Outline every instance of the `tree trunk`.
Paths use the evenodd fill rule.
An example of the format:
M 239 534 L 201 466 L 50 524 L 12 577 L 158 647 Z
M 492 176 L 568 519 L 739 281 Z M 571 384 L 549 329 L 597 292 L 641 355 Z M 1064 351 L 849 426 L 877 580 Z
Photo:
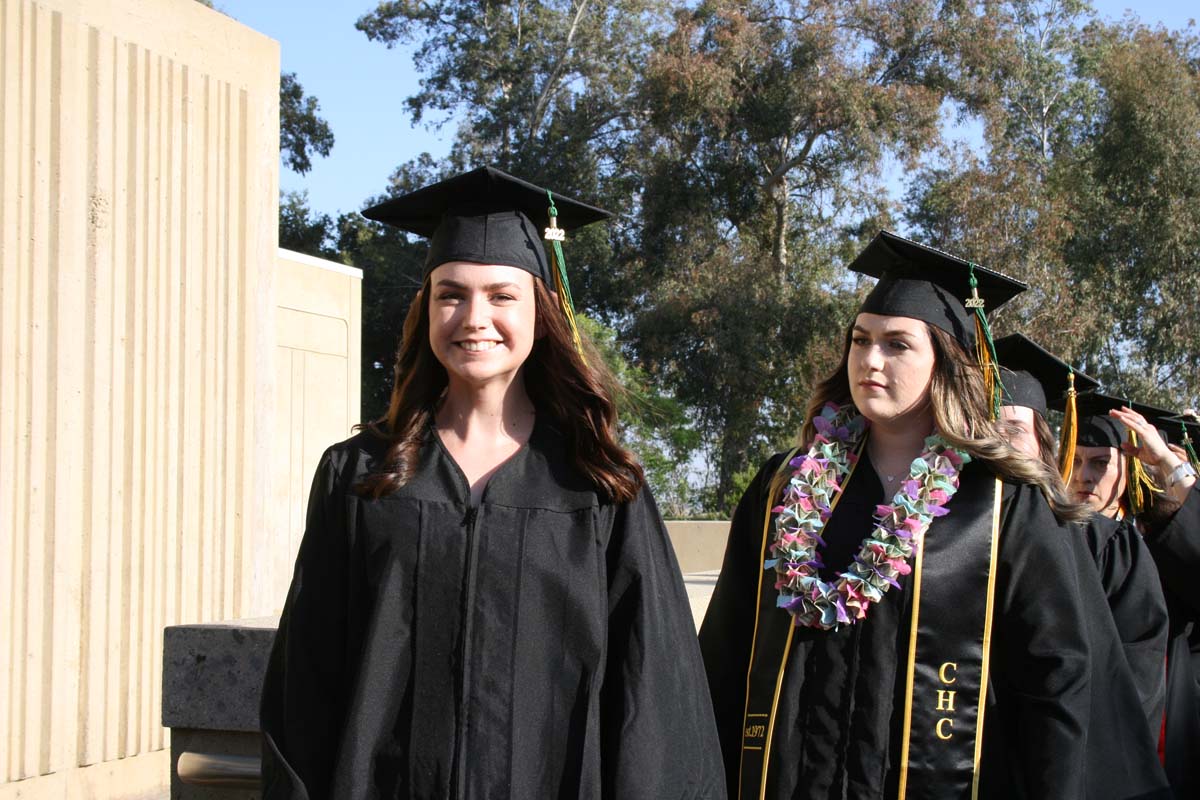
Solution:
M 781 177 L 768 188 L 774 206 L 775 216 L 773 231 L 772 254 L 777 276 L 782 284 L 786 274 L 788 254 L 787 250 L 788 190 L 786 177 Z
M 739 441 L 740 436 L 727 425 L 722 436 L 718 457 L 718 482 L 715 501 L 716 509 L 731 514 L 739 499 L 733 496 L 735 475 L 741 468 L 741 464 L 744 459 L 744 450 L 745 442 Z
M 719 449 L 717 456 L 718 479 L 715 508 L 731 514 L 740 498 L 737 493 L 736 477 L 748 467 L 748 453 L 762 406 L 762 400 L 739 397 L 726 399 L 724 407 L 725 413 Z

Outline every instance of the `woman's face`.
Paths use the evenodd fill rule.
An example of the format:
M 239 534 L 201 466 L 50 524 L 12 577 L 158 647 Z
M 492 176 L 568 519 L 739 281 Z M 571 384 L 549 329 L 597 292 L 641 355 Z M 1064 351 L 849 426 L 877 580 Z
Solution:
M 1078 502 L 1085 502 L 1094 510 L 1113 518 L 1119 509 L 1119 501 L 1126 488 L 1125 462 L 1117 448 L 1076 446 L 1070 488 L 1073 498 Z
M 494 381 L 512 382 L 531 352 L 536 336 L 536 307 L 532 274 L 523 270 L 504 265 L 484 265 L 466 262 L 449 262 L 439 266 L 431 272 L 429 304 L 429 340 L 434 354 L 447 371 L 452 385 L 457 381 L 476 388 Z
M 1042 456 L 1036 433 L 1034 418 L 1035 411 L 1031 408 L 1023 406 L 1003 406 L 1000 411 L 1000 418 L 1009 423 L 1008 440 L 1010 445 L 1015 449 L 1037 460 L 1041 460 Z
M 852 399 L 860 412 L 876 425 L 920 424 L 927 427 L 931 425 L 932 415 L 929 405 L 929 389 L 936 359 L 926 323 L 912 318 L 859 313 L 853 328 L 847 366 Z

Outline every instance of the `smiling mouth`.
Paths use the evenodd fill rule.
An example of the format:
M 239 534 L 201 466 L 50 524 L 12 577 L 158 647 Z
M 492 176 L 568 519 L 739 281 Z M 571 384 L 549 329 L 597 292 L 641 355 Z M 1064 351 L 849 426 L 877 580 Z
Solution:
M 492 341 L 462 341 L 455 343 L 461 348 L 469 352 L 481 352 L 493 349 L 498 345 L 498 342 Z

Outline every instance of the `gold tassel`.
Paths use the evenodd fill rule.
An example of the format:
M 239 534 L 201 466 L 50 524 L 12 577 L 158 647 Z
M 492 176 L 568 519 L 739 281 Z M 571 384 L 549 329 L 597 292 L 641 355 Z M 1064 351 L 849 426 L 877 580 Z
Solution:
M 994 421 L 999 418 L 1002 401 L 1000 376 L 990 326 L 986 318 L 983 299 L 978 294 L 978 281 L 974 273 L 975 265 L 969 262 L 969 284 L 972 296 L 965 301 L 965 306 L 969 313 L 973 313 L 976 329 L 977 361 L 983 373 L 984 385 L 988 396 L 990 420 Z
M 570 301 L 569 288 L 564 286 L 562 279 L 563 268 L 556 263 L 553 271 L 555 282 L 555 289 L 561 308 L 570 328 L 576 349 L 585 365 L 587 362 L 574 310 Z M 552 259 L 557 261 L 557 254 L 552 248 Z
M 985 389 L 990 409 L 990 417 L 994 422 L 998 417 L 998 410 L 1000 403 L 999 390 L 999 372 L 996 364 L 992 357 L 992 351 L 989 345 L 990 339 L 983 326 L 983 322 L 977 313 L 975 316 L 977 360 L 982 371 Z
M 1077 393 L 1074 382 L 1073 369 L 1068 376 L 1068 387 L 1064 412 L 1064 418 L 1060 434 L 1059 468 L 1064 484 L 1069 486 L 1072 477 L 1078 431 Z
M 1130 515 L 1136 516 L 1142 513 L 1149 505 L 1152 494 L 1160 494 L 1164 491 L 1156 485 L 1145 469 L 1141 461 L 1135 456 L 1127 455 L 1126 459 L 1128 476 L 1127 483 L 1127 494 Z M 1131 428 L 1128 433 L 1128 442 L 1135 447 L 1138 447 L 1138 436 Z

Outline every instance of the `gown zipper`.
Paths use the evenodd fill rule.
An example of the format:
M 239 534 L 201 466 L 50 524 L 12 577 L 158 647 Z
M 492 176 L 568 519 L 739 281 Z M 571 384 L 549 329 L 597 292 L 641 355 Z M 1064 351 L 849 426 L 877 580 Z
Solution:
M 463 757 L 464 741 L 467 732 L 469 704 L 468 700 L 471 683 L 471 641 L 474 615 L 475 573 L 478 554 L 478 538 L 475 531 L 479 510 L 477 506 L 468 506 L 464 522 L 468 550 L 465 580 L 460 684 L 459 691 L 460 705 L 454 749 L 454 780 L 451 796 L 457 798 L 463 797 L 466 765 Z

